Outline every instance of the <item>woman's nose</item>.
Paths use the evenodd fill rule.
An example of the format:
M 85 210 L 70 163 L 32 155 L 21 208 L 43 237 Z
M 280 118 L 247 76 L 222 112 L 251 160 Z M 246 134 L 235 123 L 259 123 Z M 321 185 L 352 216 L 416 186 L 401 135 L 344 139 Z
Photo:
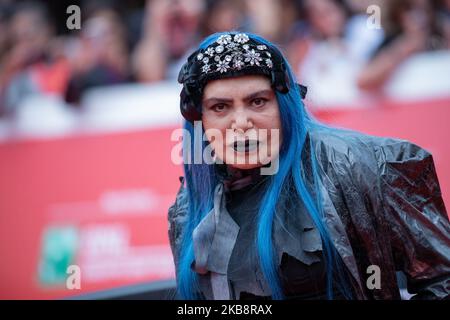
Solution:
M 240 130 L 244 133 L 249 129 L 253 127 L 253 124 L 249 116 L 245 110 L 241 110 L 243 111 L 236 111 L 234 114 L 233 122 L 231 128 L 237 131 Z

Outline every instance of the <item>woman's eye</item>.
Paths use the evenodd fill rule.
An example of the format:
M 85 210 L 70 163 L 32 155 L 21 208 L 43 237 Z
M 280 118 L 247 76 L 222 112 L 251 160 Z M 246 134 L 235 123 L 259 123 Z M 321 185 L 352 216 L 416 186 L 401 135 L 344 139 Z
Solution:
M 263 98 L 257 98 L 252 101 L 252 103 L 253 105 L 259 107 L 263 106 L 267 101 L 267 99 Z
M 226 107 L 224 104 L 217 104 L 215 105 L 211 108 L 213 111 L 220 112 L 224 111 Z

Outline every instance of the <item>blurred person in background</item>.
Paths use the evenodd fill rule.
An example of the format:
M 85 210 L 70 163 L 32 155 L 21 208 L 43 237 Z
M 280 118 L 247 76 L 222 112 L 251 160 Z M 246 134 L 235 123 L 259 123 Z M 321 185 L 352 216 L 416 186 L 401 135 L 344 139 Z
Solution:
M 6 111 L 2 102 L 2 91 L 6 78 L 3 74 L 3 66 L 5 59 L 6 54 L 7 56 L 8 50 L 8 46 L 9 34 L 8 29 L 9 25 L 10 5 L 6 3 L 0 2 L 0 30 L 3 30 L 0 33 L 0 118 L 4 115 Z
M 201 37 L 205 37 L 210 34 L 217 32 L 225 31 L 229 30 L 246 29 L 248 28 L 247 8 L 243 0 L 206 0 L 205 3 L 206 6 L 203 15 L 200 30 Z
M 383 88 L 393 74 L 405 61 L 414 56 L 421 53 L 444 49 L 448 49 L 448 38 L 445 37 L 445 23 L 448 19 L 439 19 L 438 10 L 435 1 L 421 0 L 390 0 L 384 2 L 381 18 L 382 23 L 385 34 L 385 38 L 375 51 L 369 62 L 362 70 L 358 77 L 358 84 L 361 89 L 382 93 Z
M 132 68 L 135 79 L 140 82 L 152 82 L 159 81 L 169 78 L 175 79 L 179 67 L 177 62 L 180 62 L 185 53 L 198 42 L 200 24 L 205 8 L 204 0 L 187 0 L 183 1 L 175 0 L 148 0 L 146 3 L 145 14 L 142 37 L 135 50 L 132 57 Z
M 439 5 L 440 11 L 439 9 L 438 16 L 439 20 L 442 26 L 443 34 L 444 34 L 445 42 L 447 46 L 447 49 L 450 49 L 450 0 L 443 0 Z
M 351 44 L 350 48 L 353 56 L 359 57 L 362 61 L 367 62 L 371 57 L 384 38 L 384 32 L 379 22 L 371 19 L 375 18 L 373 9 L 380 8 L 380 10 L 384 0 L 345 0 L 346 3 L 351 13 L 352 13 L 347 22 L 345 33 L 349 43 Z
M 355 30 L 366 28 L 365 19 L 363 26 L 360 19 L 356 21 L 352 20 L 352 11 L 346 2 L 341 0 L 303 0 L 300 9 L 304 23 L 295 24 L 297 34 L 289 47 L 289 56 L 299 79 L 308 87 L 312 103 L 317 106 L 340 105 L 350 105 L 359 99 L 359 91 L 356 85 L 357 74 L 367 58 L 369 52 L 379 40 L 379 31 L 373 31 L 373 36 L 359 35 Z M 364 45 L 360 45 L 363 40 Z
M 258 34 L 280 45 L 284 45 L 288 39 L 288 32 L 292 25 L 298 19 L 297 7 L 295 1 L 289 0 L 262 0 L 258 1 L 246 0 L 245 3 L 247 7 L 248 23 L 248 31 Z
M 68 44 L 68 56 L 71 68 L 71 75 L 67 89 L 65 93 L 65 98 L 67 102 L 75 104 L 79 102 L 84 92 L 90 88 L 101 86 L 124 83 L 130 80 L 129 54 L 127 43 L 126 29 L 112 2 L 99 1 L 96 5 L 95 1 L 86 5 L 85 10 L 88 14 L 78 37 Z
M 443 0 L 441 1 L 443 2 L 439 3 L 439 8 L 438 17 L 440 22 L 442 26 L 444 36 L 447 49 L 450 49 L 450 0 Z
M 65 89 L 69 72 L 67 62 L 61 54 L 61 45 L 54 38 L 54 26 L 45 5 L 38 2 L 24 2 L 11 5 L 12 14 L 7 22 L 3 21 L 6 32 L 2 33 L 5 38 L 0 41 L 8 44 L 2 50 L 0 65 L 0 103 L 5 113 L 12 114 L 24 98 L 32 94 L 61 94 Z

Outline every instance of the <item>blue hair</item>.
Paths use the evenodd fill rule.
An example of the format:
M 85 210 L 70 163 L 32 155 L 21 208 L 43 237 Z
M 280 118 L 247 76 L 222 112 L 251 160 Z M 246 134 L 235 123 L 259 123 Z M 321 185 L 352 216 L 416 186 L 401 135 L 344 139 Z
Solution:
M 324 130 L 332 132 L 340 129 L 328 127 L 316 120 L 312 115 L 307 112 L 303 103 L 292 71 L 287 61 L 283 58 L 286 65 L 289 79 L 290 89 L 288 93 L 284 94 L 275 91 L 279 107 L 283 139 L 279 155 L 279 166 L 277 174 L 270 177 L 268 187 L 262 199 L 258 215 L 256 236 L 255 243 L 261 269 L 272 292 L 272 299 L 284 299 L 280 276 L 277 271 L 276 256 L 272 237 L 273 229 L 273 222 L 276 217 L 276 207 L 282 191 L 289 183 L 293 184 L 298 196 L 303 202 L 321 236 L 327 272 L 327 297 L 333 300 L 333 289 L 335 285 L 346 298 L 351 298 L 351 289 L 344 276 L 344 268 L 334 247 L 326 225 L 323 221 L 323 211 L 320 195 L 319 185 L 320 177 L 313 145 L 309 150 L 314 190 L 309 190 L 304 180 L 304 168 L 306 164 L 302 163 L 302 152 L 304 148 L 307 132 L 314 130 Z M 192 232 L 206 214 L 212 209 L 214 192 L 218 179 L 213 165 L 204 163 L 200 164 L 193 164 L 193 153 L 186 155 L 186 150 L 194 150 L 194 139 L 184 139 L 183 154 L 192 158 L 184 166 L 188 203 L 188 218 L 184 229 L 182 242 L 180 250 L 180 260 L 177 272 L 177 288 L 179 296 L 184 299 L 201 299 L 197 274 L 192 270 L 191 265 L 194 260 L 192 237 Z M 201 43 L 200 48 L 204 49 L 214 42 L 222 33 L 217 33 L 208 37 Z M 254 39 L 278 51 L 274 45 L 266 40 L 256 35 L 249 35 Z M 185 128 L 192 138 L 194 134 L 194 128 L 190 122 L 185 121 Z M 202 150 L 207 147 L 207 142 L 202 141 Z

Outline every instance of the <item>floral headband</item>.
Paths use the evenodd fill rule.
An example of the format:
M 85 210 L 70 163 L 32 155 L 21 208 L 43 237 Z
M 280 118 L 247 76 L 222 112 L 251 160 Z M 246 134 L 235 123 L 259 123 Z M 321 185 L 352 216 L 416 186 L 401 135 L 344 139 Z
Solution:
M 256 44 L 249 42 L 250 39 L 247 34 L 243 33 L 233 35 L 229 34 L 220 36 L 215 43 L 209 46 L 203 51 L 198 53 L 196 58 L 203 63 L 201 70 L 204 73 L 219 72 L 224 73 L 230 70 L 240 70 L 248 66 L 255 66 L 273 68 L 273 63 L 271 57 L 271 53 L 267 50 L 267 46 L 263 44 Z
M 188 60 L 181 69 L 178 78 L 178 82 L 184 85 L 180 95 L 180 110 L 184 118 L 191 122 L 201 119 L 201 103 L 202 92 L 204 87 L 208 81 L 213 80 L 250 74 L 267 76 L 271 81 L 273 89 L 286 94 L 289 90 L 289 80 L 283 56 L 277 48 L 265 44 L 245 33 L 227 33 L 219 36 L 215 42 L 203 49 L 199 49 L 189 56 Z M 304 99 L 306 92 L 306 87 L 299 85 L 301 94 Z

